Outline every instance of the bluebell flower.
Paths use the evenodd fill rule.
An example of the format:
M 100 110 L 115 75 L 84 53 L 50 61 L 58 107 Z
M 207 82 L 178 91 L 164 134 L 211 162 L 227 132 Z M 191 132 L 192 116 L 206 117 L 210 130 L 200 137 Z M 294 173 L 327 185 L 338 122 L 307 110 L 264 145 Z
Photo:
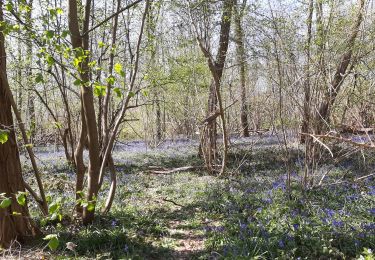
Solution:
M 298 224 L 293 224 L 293 227 L 295 231 L 298 230 L 300 225 Z
M 271 198 L 270 198 L 263 199 L 264 202 L 268 204 L 271 204 L 272 203 L 272 199 Z
M 365 231 L 370 231 L 375 230 L 375 223 L 369 223 L 367 224 L 363 224 L 361 225 L 363 229 L 367 230 Z
M 358 199 L 359 197 L 360 196 L 356 194 L 353 194 L 346 196 L 347 199 L 353 201 Z
M 280 248 L 284 248 L 285 246 L 284 242 L 281 240 L 280 241 L 279 239 L 278 244 Z
M 343 227 L 344 225 L 345 224 L 341 221 L 333 220 L 332 224 L 334 225 L 332 226 L 339 227 Z
M 124 249 L 125 252 L 129 252 L 129 248 L 127 244 L 125 244 Z
M 369 210 L 370 214 L 375 215 L 375 208 L 373 208 Z
M 246 230 L 247 229 L 247 225 L 243 223 L 241 223 L 240 226 L 240 230 Z
M 327 208 L 325 209 L 324 210 L 324 211 L 329 218 L 332 218 L 335 214 L 336 212 L 334 210 Z

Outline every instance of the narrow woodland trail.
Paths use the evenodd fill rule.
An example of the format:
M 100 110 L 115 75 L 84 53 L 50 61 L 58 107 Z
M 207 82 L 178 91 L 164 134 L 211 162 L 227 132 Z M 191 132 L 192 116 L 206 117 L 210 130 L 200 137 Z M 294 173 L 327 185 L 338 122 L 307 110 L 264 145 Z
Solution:
M 210 253 L 205 249 L 206 233 L 206 228 L 219 220 L 214 220 L 204 208 L 205 202 L 205 191 L 209 185 L 217 181 L 214 177 L 206 176 L 199 176 L 193 173 L 175 173 L 173 174 L 161 174 L 144 176 L 140 176 L 147 185 L 138 196 L 131 199 L 131 203 L 139 209 L 143 206 L 144 214 L 155 215 L 160 221 L 163 231 L 161 236 L 150 238 L 154 247 L 161 248 L 167 248 L 168 252 L 165 256 L 156 256 L 155 259 L 197 259 L 200 257 L 210 257 Z

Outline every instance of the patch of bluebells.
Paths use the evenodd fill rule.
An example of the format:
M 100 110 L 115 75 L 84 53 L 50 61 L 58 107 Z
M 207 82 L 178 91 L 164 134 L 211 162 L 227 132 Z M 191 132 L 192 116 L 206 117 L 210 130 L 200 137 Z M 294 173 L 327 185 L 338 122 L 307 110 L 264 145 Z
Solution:
M 375 196 L 375 186 L 368 186 L 369 191 L 368 192 L 369 195 L 371 196 Z
M 251 252 L 253 247 L 262 252 L 270 251 L 269 257 L 276 257 L 281 252 L 287 256 L 296 259 L 300 256 L 305 257 L 312 253 L 325 254 L 321 249 L 327 244 L 344 254 L 350 253 L 354 255 L 375 242 L 369 238 L 375 234 L 375 224 L 367 222 L 360 224 L 364 216 L 375 216 L 375 208 L 362 203 L 364 198 L 362 185 L 347 183 L 337 186 L 319 189 L 316 193 L 309 193 L 307 197 L 300 196 L 286 204 L 283 195 L 286 190 L 286 183 L 287 175 L 283 175 L 274 181 L 268 189 L 262 191 L 254 187 L 247 187 L 243 189 L 240 201 L 235 202 L 238 208 L 237 213 L 238 219 L 233 214 L 230 206 L 233 202 L 227 202 L 227 210 L 223 213 L 227 215 L 225 228 L 214 227 L 208 230 L 216 232 L 215 236 L 220 236 L 227 244 L 222 248 L 224 256 L 231 256 L 235 258 L 239 256 L 249 257 L 245 252 Z M 375 186 L 371 183 L 367 183 L 367 193 L 375 196 Z M 299 247 L 301 242 L 304 247 L 304 252 L 298 251 L 291 253 L 294 249 Z M 346 234 L 350 234 L 347 241 Z M 298 176 L 294 172 L 293 177 Z M 364 211 L 368 213 L 363 215 Z M 360 213 L 360 219 L 357 218 Z

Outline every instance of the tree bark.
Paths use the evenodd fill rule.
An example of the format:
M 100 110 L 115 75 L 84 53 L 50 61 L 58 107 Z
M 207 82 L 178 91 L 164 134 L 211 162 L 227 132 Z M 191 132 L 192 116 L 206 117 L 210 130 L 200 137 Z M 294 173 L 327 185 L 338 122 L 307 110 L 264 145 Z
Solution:
M 90 75 L 88 63 L 90 59 L 87 57 L 82 60 L 79 74 L 82 82 L 81 87 L 81 101 L 83 110 L 82 125 L 85 121 L 86 132 L 87 130 L 89 157 L 88 180 L 88 190 L 86 200 L 92 204 L 96 205 L 96 199 L 99 188 L 100 153 L 98 136 L 98 130 L 95 113 L 94 100 L 92 86 L 87 86 L 90 81 Z M 77 50 L 81 49 L 86 53 L 89 49 L 89 33 L 81 37 L 78 15 L 77 4 L 77 0 L 69 0 L 69 28 L 71 35 L 72 47 Z M 87 32 L 89 28 L 89 21 L 91 9 L 91 0 L 86 0 L 85 15 L 83 25 L 83 32 Z M 89 224 L 94 220 L 95 208 L 90 210 L 86 206 L 83 210 L 83 224 Z
M 6 197 L 11 198 L 12 202 L 10 206 L 0 210 L 0 247 L 7 247 L 11 245 L 12 241 L 17 240 L 21 240 L 25 238 L 34 236 L 36 234 L 36 230 L 30 218 L 27 205 L 22 206 L 18 204 L 15 196 L 19 192 L 24 192 L 25 188 L 21 170 L 21 166 L 15 132 L 11 108 L 11 103 L 9 96 L 8 81 L 6 75 L 6 56 L 3 33 L 0 33 L 0 70 L 2 71 L 0 81 L 0 129 L 8 131 L 8 140 L 5 144 L 0 144 L 0 194 L 5 193 Z M 0 0 L 0 21 L 3 22 L 3 1 Z M 13 212 L 17 212 L 21 215 L 14 215 Z
M 326 129 L 328 124 L 330 120 L 331 109 L 335 102 L 337 96 L 340 91 L 348 67 L 352 60 L 353 53 L 356 40 L 363 18 L 363 14 L 365 6 L 365 0 L 358 0 L 358 11 L 357 15 L 356 20 L 351 30 L 349 38 L 346 45 L 345 52 L 341 57 L 340 62 L 337 67 L 333 79 L 328 87 L 328 91 L 326 92 L 322 102 L 319 108 L 316 120 L 317 125 L 316 134 L 320 134 Z
M 239 65 L 240 78 L 241 104 L 241 110 L 240 114 L 241 124 L 241 131 L 243 137 L 249 137 L 249 130 L 248 115 L 249 107 L 247 98 L 246 93 L 246 61 L 244 43 L 244 35 L 242 25 L 242 21 L 246 0 L 244 2 L 242 7 L 238 4 L 237 0 L 235 0 L 234 16 L 235 20 L 236 43 L 237 45 L 237 58 Z

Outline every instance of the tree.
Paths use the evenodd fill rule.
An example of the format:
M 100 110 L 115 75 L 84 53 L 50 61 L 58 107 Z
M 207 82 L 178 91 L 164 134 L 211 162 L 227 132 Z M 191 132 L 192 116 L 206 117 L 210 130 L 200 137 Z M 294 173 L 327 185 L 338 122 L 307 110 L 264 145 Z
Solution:
M 15 239 L 20 240 L 27 237 L 36 235 L 36 230 L 30 218 L 26 200 L 22 199 L 21 203 L 17 202 L 17 195 L 25 198 L 25 188 L 21 170 L 21 166 L 17 144 L 15 130 L 13 121 L 11 99 L 12 94 L 9 87 L 6 70 L 6 62 L 5 39 L 3 31 L 4 28 L 1 28 L 0 39 L 0 114 L 0 134 L 2 138 L 0 145 L 0 200 L 2 200 L 0 204 L 0 247 L 8 247 Z M 0 0 L 0 21 L 3 25 L 3 1 Z
M 229 43 L 229 38 L 232 16 L 232 11 L 234 4 L 234 0 L 225 0 L 223 3 L 221 20 L 220 25 L 220 32 L 218 48 L 215 60 L 209 50 L 209 46 L 205 46 L 203 40 L 198 33 L 198 29 L 195 25 L 192 18 L 191 20 L 194 27 L 198 44 L 202 52 L 206 59 L 213 79 L 210 88 L 209 92 L 207 117 L 204 121 L 204 127 L 202 132 L 200 149 L 202 150 L 206 165 L 209 172 L 213 172 L 213 167 L 217 158 L 217 117 L 221 117 L 223 140 L 222 163 L 220 174 L 224 173 L 226 168 L 228 148 L 228 140 L 225 115 L 225 110 L 221 90 L 221 82 L 223 74 Z
M 242 21 L 244 14 L 247 0 L 243 1 L 242 5 L 236 1 L 234 11 L 235 28 L 237 49 L 237 58 L 239 66 L 240 79 L 241 101 L 241 109 L 240 114 L 242 135 L 245 137 L 249 137 L 249 131 L 248 114 L 249 108 L 248 101 L 246 93 L 247 88 L 246 87 L 246 65 L 247 65 L 245 53 L 244 38 L 244 34 L 242 26 Z

